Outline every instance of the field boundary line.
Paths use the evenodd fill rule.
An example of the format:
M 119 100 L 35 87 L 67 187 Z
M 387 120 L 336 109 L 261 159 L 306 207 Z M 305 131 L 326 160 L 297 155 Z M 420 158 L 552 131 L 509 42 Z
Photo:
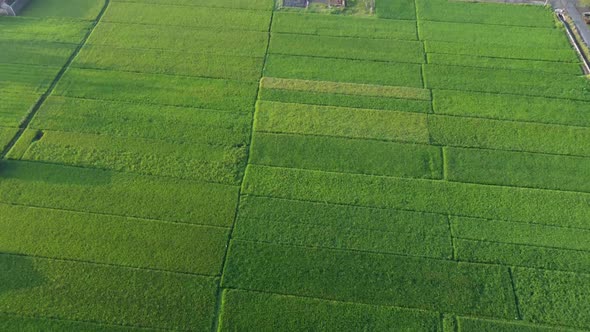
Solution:
M 524 247 L 560 250 L 573 252 L 586 253 L 590 255 L 590 249 L 576 249 L 560 247 L 555 246 L 543 245 L 529 244 L 510 242 L 504 242 L 496 240 L 485 240 L 469 238 L 465 237 L 457 236 L 456 239 L 464 241 L 475 242 L 479 242 L 497 244 L 504 245 L 502 244 L 509 245 L 520 246 Z M 588 229 L 585 231 L 590 231 Z
M 105 0 L 104 4 L 96 19 L 91 24 L 91 26 L 74 51 L 70 55 L 70 56 L 55 77 L 45 92 L 40 97 L 22 122 L 17 133 L 7 145 L 4 150 L 0 154 L 0 160 L 5 159 L 6 156 L 23 134 L 47 98 L 52 94 L 59 82 L 71 65 L 101 20 L 108 8 L 111 0 Z
M 452 260 L 457 261 L 458 261 L 457 257 L 458 257 L 456 248 L 455 243 L 455 238 L 451 221 L 452 216 L 451 215 L 447 215 L 445 216 L 447 223 L 450 237 L 451 247 L 452 253 L 451 254 Z
M 515 304 L 515 307 L 517 315 L 517 319 L 519 320 L 523 320 L 518 297 L 516 289 L 516 285 L 514 276 L 513 275 L 513 271 L 511 265 L 506 268 L 508 269 L 511 285 L 512 290 Z

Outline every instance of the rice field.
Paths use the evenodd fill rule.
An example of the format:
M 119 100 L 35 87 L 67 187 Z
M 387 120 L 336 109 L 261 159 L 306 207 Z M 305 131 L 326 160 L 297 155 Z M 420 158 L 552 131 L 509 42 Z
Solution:
M 429 0 L 377 0 L 375 14 L 358 16 L 279 9 L 272 0 L 183 0 L 172 2 L 160 0 L 35 0 L 19 17 L 0 17 L 0 50 L 0 149 L 0 331 L 429 331 L 452 332 L 507 331 L 590 331 L 590 81 L 584 76 L 577 56 L 549 7 Z

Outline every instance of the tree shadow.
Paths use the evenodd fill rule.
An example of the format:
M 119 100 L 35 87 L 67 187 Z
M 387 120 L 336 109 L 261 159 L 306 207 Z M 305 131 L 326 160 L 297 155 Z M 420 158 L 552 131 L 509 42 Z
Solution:
M 43 284 L 47 281 L 36 269 L 33 259 L 29 257 L 5 253 L 0 253 L 0 296 L 13 291 L 33 288 Z

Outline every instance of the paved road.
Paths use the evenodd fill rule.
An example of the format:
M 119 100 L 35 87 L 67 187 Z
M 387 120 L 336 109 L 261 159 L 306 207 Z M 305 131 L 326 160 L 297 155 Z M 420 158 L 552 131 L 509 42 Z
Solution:
M 590 29 L 584 21 L 582 16 L 579 12 L 575 6 L 576 0 L 552 0 L 551 3 L 554 9 L 565 9 L 576 25 L 579 32 L 583 40 L 589 48 L 590 46 Z

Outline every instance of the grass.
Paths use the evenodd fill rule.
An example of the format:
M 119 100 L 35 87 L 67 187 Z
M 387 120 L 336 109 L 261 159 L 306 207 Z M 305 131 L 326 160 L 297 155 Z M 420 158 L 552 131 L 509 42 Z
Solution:
M 18 129 L 12 128 L 0 127 L 0 151 L 3 151 L 16 133 Z
M 32 17 L 62 17 L 83 19 L 91 21 L 95 19 L 104 6 L 104 0 L 47 0 L 49 1 L 35 2 L 25 8 L 25 9 L 20 15 Z
M 382 0 L 375 0 L 376 16 L 380 18 L 389 19 L 416 20 L 415 1 L 409 0 L 394 1 Z

